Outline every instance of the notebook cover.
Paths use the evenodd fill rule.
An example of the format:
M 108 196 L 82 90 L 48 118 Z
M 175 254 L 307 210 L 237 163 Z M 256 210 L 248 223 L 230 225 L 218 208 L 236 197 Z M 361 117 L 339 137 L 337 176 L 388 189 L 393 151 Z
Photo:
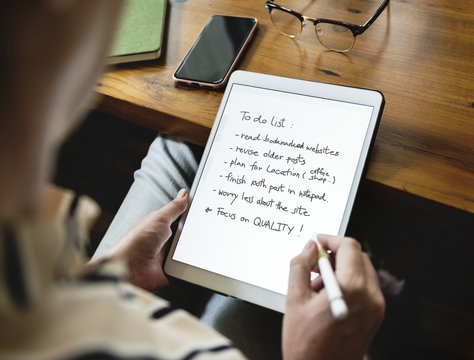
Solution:
M 167 0 L 126 0 L 123 11 L 118 27 L 115 41 L 108 62 L 115 63 L 155 59 L 160 56 L 163 36 L 165 18 L 166 12 Z

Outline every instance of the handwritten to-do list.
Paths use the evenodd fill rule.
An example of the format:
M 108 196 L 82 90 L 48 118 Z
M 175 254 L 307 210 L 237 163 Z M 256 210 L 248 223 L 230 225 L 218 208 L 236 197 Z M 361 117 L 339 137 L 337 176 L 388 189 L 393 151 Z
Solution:
M 286 295 L 290 260 L 299 252 L 314 232 L 338 234 L 338 232 L 373 109 L 368 106 L 242 85 L 234 84 L 226 104 L 207 158 L 203 158 L 204 167 L 173 257 L 177 260 L 216 273 Z

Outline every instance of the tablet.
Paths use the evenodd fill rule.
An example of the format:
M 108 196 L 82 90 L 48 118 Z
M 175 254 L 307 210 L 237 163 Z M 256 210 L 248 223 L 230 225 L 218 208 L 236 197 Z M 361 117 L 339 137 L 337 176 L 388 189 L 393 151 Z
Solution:
M 284 313 L 291 258 L 299 254 L 314 232 L 344 235 L 358 188 L 375 136 L 384 105 L 384 96 L 377 91 L 267 75 L 236 70 L 232 75 L 227 86 L 190 193 L 190 206 L 180 221 L 165 262 L 165 272 L 174 277 L 253 303 Z

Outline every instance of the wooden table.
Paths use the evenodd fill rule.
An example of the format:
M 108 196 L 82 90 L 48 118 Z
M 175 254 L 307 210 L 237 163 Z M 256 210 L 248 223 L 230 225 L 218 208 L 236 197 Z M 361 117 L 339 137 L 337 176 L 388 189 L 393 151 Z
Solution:
M 164 54 L 157 62 L 117 66 L 106 73 L 97 85 L 97 92 L 103 95 L 99 109 L 156 130 L 173 135 L 196 144 L 205 144 L 222 96 L 222 92 L 176 88 L 172 79 L 174 71 L 210 16 L 214 14 L 227 14 L 258 17 L 259 31 L 238 67 L 243 70 L 381 90 L 386 98 L 386 105 L 366 178 L 376 182 L 467 211 L 474 211 L 474 2 L 447 0 L 392 0 L 389 6 L 366 33 L 359 37 L 354 48 L 346 55 L 327 51 L 318 42 L 310 23 L 298 40 L 292 40 L 279 34 L 274 28 L 262 1 L 202 0 L 171 0 L 169 6 Z M 382 1 L 318 0 L 296 8 L 309 16 L 332 18 L 362 24 L 375 10 Z

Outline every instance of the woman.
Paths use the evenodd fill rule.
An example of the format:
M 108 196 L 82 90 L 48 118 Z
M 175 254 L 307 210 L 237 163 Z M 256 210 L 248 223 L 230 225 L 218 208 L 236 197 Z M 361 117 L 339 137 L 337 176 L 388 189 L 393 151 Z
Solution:
M 1 77 L 0 172 L 0 358 L 17 359 L 29 358 L 48 359 L 125 359 L 136 358 L 157 359 L 204 358 L 239 359 L 244 357 L 228 340 L 183 311 L 174 309 L 170 304 L 144 290 L 154 290 L 168 284 L 162 269 L 162 249 L 171 233 L 170 226 L 186 209 L 189 196 L 183 189 L 166 205 L 147 214 L 117 241 L 113 239 L 92 262 L 86 264 L 79 255 L 84 232 L 81 221 L 87 209 L 83 201 L 72 203 L 58 214 L 47 210 L 47 187 L 58 146 L 71 130 L 91 99 L 93 86 L 100 73 L 120 10 L 120 2 L 116 0 L 81 1 L 77 0 L 6 1 L 0 14 Z M 321 283 L 309 283 L 310 272 L 314 268 L 317 250 L 313 241 L 291 263 L 287 309 L 283 323 L 283 358 L 288 359 L 360 359 L 366 351 L 383 317 L 384 303 L 373 267 L 355 240 L 322 235 L 319 240 L 336 254 L 336 275 L 349 307 L 350 316 L 342 322 L 332 318 L 327 297 Z M 156 144 L 174 141 L 157 138 Z M 186 155 L 186 145 L 176 151 Z

